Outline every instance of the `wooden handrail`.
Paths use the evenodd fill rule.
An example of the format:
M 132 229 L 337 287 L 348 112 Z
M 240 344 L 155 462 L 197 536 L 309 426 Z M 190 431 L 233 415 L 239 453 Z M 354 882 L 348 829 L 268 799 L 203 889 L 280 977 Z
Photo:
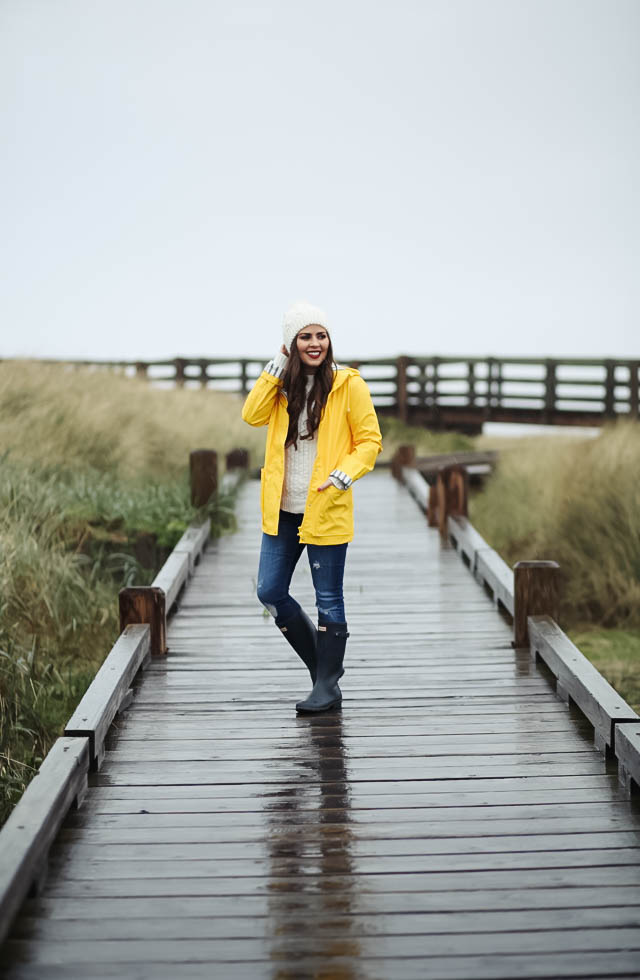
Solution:
M 465 516 L 450 513 L 449 494 L 441 490 L 435 497 L 405 446 L 391 470 L 426 510 L 430 525 L 436 524 L 445 529 L 444 536 L 458 551 L 474 577 L 490 592 L 496 605 L 511 616 L 514 624 L 514 648 L 528 647 L 533 660 L 542 660 L 555 678 L 557 695 L 579 709 L 593 726 L 595 746 L 601 751 L 617 760 L 619 781 L 628 796 L 640 790 L 640 717 L 614 689 L 565 634 L 555 620 L 557 613 L 557 563 L 553 561 L 520 561 L 511 569 L 494 549 L 490 547 Z M 447 491 L 447 477 L 440 475 L 442 485 Z M 432 512 L 434 505 L 438 507 L 437 521 Z
M 411 423 L 478 432 L 485 421 L 597 426 L 613 418 L 639 418 L 640 361 L 627 359 L 446 356 L 403 355 L 398 356 L 347 359 L 342 362 L 358 367 L 370 388 L 377 411 Z M 246 395 L 269 357 L 181 357 L 143 361 L 109 360 L 46 361 L 39 362 L 118 369 L 154 381 L 172 382 L 179 386 L 193 385 L 230 391 Z

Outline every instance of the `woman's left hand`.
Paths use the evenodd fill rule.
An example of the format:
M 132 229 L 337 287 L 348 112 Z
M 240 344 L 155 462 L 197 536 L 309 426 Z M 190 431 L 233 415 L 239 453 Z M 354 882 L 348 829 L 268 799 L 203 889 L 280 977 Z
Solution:
M 324 483 L 317 488 L 319 492 L 324 490 L 328 488 L 329 486 L 333 485 L 331 480 L 327 479 Z

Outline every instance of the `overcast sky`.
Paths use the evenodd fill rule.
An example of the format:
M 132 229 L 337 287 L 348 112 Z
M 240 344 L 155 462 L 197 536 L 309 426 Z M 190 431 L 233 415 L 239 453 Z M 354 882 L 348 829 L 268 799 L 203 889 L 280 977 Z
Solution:
M 403 353 L 639 356 L 640 350 L 640 5 L 638 0 L 273 0 L 0 0 L 0 269 L 0 355 L 148 358 L 177 355 L 270 354 L 280 345 L 282 312 L 294 300 L 305 299 L 326 309 L 338 358 Z

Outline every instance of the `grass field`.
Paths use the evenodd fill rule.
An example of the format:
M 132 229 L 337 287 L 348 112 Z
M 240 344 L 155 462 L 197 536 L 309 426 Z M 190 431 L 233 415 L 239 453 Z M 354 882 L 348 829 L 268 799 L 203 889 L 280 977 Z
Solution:
M 146 382 L 103 371 L 90 371 L 23 362 L 0 362 L 0 823 L 4 821 L 54 741 L 58 737 L 117 636 L 117 592 L 124 584 L 149 584 L 166 555 L 196 514 L 190 503 L 187 454 L 194 448 L 215 448 L 221 455 L 241 445 L 250 449 L 254 466 L 261 457 L 264 434 L 241 421 L 241 399 L 211 391 L 154 389 Z M 219 496 L 209 507 L 214 535 L 233 528 L 233 501 Z

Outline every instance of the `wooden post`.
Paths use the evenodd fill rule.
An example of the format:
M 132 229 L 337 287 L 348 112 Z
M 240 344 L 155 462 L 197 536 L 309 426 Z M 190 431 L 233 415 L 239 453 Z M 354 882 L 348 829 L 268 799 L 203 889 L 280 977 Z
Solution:
M 640 361 L 630 361 L 628 365 L 629 373 L 629 414 L 632 419 L 638 419 L 639 413 L 639 381 Z
M 468 363 L 467 379 L 468 385 L 468 404 L 471 408 L 475 406 L 476 395 L 475 388 L 475 362 L 470 360 Z
M 247 366 L 248 362 L 245 360 L 240 360 L 240 391 L 243 396 L 246 396 L 248 392 L 248 387 Z
M 147 376 L 147 363 L 139 361 L 135 363 L 136 372 L 136 376 L 146 380 Z
M 556 399 L 556 361 L 552 359 L 547 359 L 546 364 L 545 395 L 544 421 L 549 424 L 552 424 L 555 411 Z
M 448 516 L 467 516 L 468 510 L 468 476 L 466 468 L 457 464 L 440 468 L 437 477 L 437 496 L 438 524 L 441 535 L 445 538 L 447 537 L 447 522 Z
M 438 393 L 439 373 L 440 358 L 434 356 L 431 361 L 432 370 L 431 383 L 431 405 L 430 420 L 435 426 L 439 417 Z
M 204 358 L 199 361 L 200 371 L 200 384 L 203 389 L 207 387 L 208 378 L 207 369 L 210 362 Z
M 165 592 L 160 588 L 152 586 L 144 587 L 129 587 L 119 590 L 120 633 L 129 624 L 150 624 L 150 648 L 152 656 L 166 655 L 167 651 L 166 634 L 166 611 Z
M 185 375 L 185 366 L 186 362 L 184 358 L 175 358 L 175 380 L 176 386 L 180 387 L 184 387 Z
M 406 423 L 408 419 L 408 402 L 407 379 L 407 368 L 409 359 L 406 355 L 402 355 L 397 358 L 396 367 L 396 401 L 397 417 L 402 421 Z
M 503 363 L 499 360 L 494 360 L 494 397 L 493 406 L 499 410 L 502 408 L 503 384 Z
M 193 506 L 200 507 L 205 506 L 213 494 L 217 491 L 218 483 L 218 463 L 216 451 L 204 449 L 190 452 L 190 466 L 191 500 Z
M 418 391 L 418 405 L 420 409 L 424 409 L 427 403 L 426 396 L 426 387 L 427 383 L 426 368 L 426 363 L 421 363 L 420 367 L 420 371 L 418 379 L 419 388 Z
M 437 480 L 429 485 L 429 493 L 427 513 L 428 522 L 428 526 L 433 527 L 438 527 L 438 485 Z
M 612 419 L 616 417 L 615 406 L 615 362 L 608 358 L 605 362 L 606 373 L 605 386 L 605 408 L 604 413 L 606 419 Z
M 514 647 L 529 647 L 528 617 L 534 615 L 547 615 L 556 621 L 558 614 L 558 562 L 547 560 L 517 562 L 514 566 Z
M 411 445 L 402 445 L 397 447 L 391 462 L 392 475 L 399 480 L 401 479 L 403 466 L 414 466 L 416 454 L 415 446 Z
M 227 455 L 225 461 L 227 471 L 235 469 L 247 469 L 249 465 L 249 450 L 242 448 L 232 449 Z

